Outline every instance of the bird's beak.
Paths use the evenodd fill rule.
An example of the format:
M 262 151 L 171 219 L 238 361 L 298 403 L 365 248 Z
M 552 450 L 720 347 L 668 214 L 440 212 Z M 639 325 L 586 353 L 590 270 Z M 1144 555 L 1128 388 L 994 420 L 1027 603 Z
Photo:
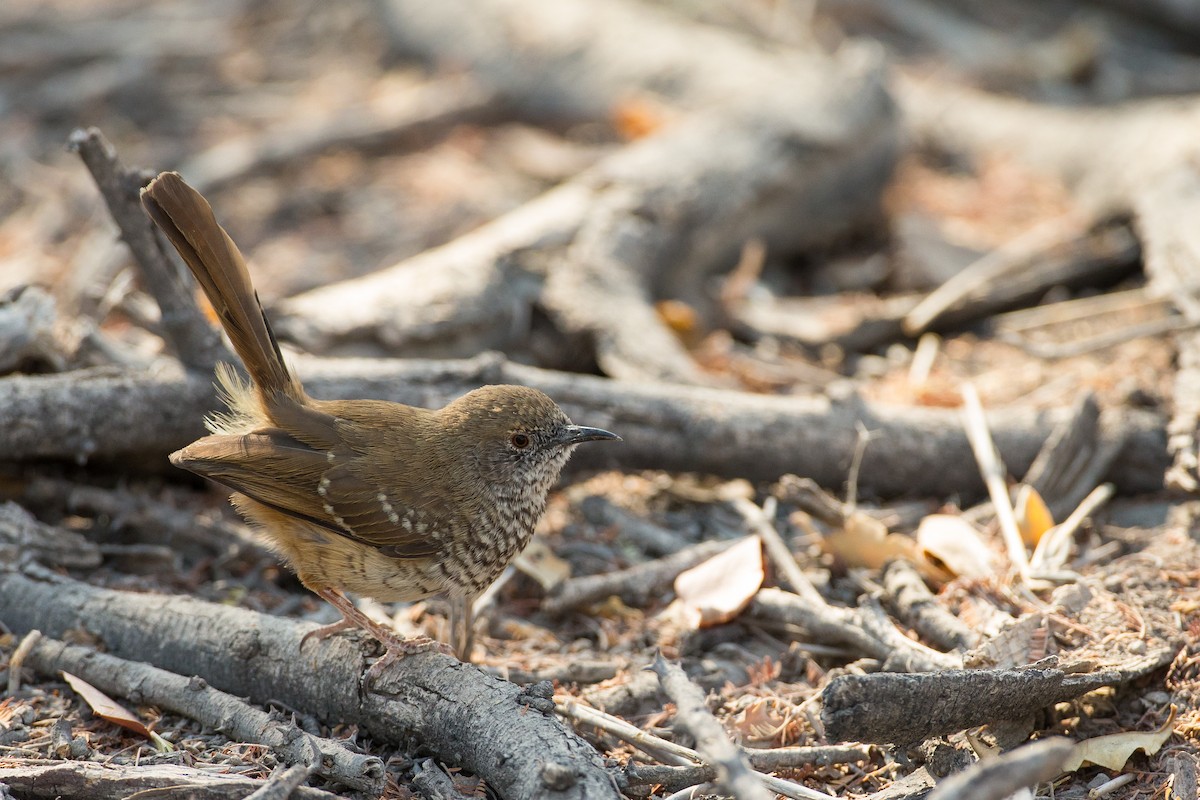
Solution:
M 599 428 L 571 425 L 567 425 L 562 428 L 555 437 L 555 443 L 561 446 L 574 445 L 582 442 L 602 440 L 622 441 L 621 437 L 613 433 Z

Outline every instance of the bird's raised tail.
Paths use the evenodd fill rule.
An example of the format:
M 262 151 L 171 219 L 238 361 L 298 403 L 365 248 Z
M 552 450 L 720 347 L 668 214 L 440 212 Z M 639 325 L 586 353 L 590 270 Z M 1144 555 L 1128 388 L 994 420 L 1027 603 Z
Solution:
M 273 332 L 265 316 L 253 286 L 243 257 L 235 244 L 218 223 L 208 202 L 175 172 L 164 172 L 157 176 L 141 193 L 141 202 L 152 219 L 168 238 L 183 258 L 213 307 L 235 350 L 245 365 L 265 408 L 270 409 L 286 398 L 299 401 L 304 397 L 303 389 L 288 371 Z

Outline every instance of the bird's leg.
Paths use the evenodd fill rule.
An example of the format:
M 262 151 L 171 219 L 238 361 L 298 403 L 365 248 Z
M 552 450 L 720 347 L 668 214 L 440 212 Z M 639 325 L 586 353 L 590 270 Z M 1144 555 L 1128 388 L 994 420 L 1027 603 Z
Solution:
M 462 595 L 452 594 L 449 599 L 451 604 L 450 613 L 451 640 L 456 655 L 462 661 L 470 663 L 473 643 L 474 625 L 474 615 L 473 610 L 475 595 Z
M 329 587 L 314 590 L 316 594 L 334 606 L 344 616 L 341 621 L 311 631 L 302 638 L 301 645 L 310 637 L 320 639 L 351 627 L 360 627 L 386 647 L 385 654 L 373 664 L 367 675 L 367 679 L 374 679 L 391 664 L 402 657 L 432 650 L 448 654 L 449 648 L 444 644 L 424 635 L 405 637 L 373 620 L 362 612 L 340 591 Z

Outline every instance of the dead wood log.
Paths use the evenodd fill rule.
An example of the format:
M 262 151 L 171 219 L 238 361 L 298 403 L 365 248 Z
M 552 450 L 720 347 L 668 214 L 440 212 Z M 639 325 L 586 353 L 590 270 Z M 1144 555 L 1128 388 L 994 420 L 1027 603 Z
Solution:
M 359 686 L 366 664 L 360 639 L 340 636 L 299 647 L 302 634 L 313 626 L 291 620 L 182 597 L 127 593 L 97 588 L 32 567 L 25 572 L 0 571 L 0 621 L 19 633 L 36 628 L 55 638 L 81 626 L 102 639 L 110 653 L 184 675 L 197 675 L 216 688 L 261 703 L 272 698 L 328 721 L 357 724 L 380 740 L 402 743 L 411 737 L 443 761 L 459 765 L 485 779 L 503 798 L 615 798 L 619 796 L 597 753 L 549 714 L 538 710 L 538 698 L 525 695 L 519 687 L 434 652 L 403 658 L 372 687 Z
M 764 396 L 730 391 L 623 382 L 536 369 L 486 356 L 467 361 L 298 360 L 297 371 L 314 396 L 325 398 L 370 397 L 435 408 L 484 383 L 528 384 L 549 393 L 574 417 L 620 432 L 626 443 L 593 456 L 581 452 L 576 466 L 642 468 L 697 472 L 769 481 L 789 473 L 802 475 L 840 491 L 855 454 L 858 424 L 875 433 L 859 477 L 859 491 L 884 496 L 919 495 L 979 497 L 983 488 L 956 410 L 880 406 L 859 401 Z M 166 366 L 147 375 L 98 369 L 51 376 L 16 376 L 0 379 L 0 458 L 11 462 L 35 459 L 86 460 L 142 455 L 161 461 L 165 454 L 202 434 L 201 418 L 218 405 L 208 378 Z M 1157 491 L 1168 463 L 1163 418 L 1149 411 L 1122 411 L 1126 444 L 1105 478 L 1127 494 Z M 1005 464 L 1016 474 L 1024 473 L 1045 440 L 1071 412 L 1007 408 L 989 412 L 989 423 Z
M 1057 778 L 1063 771 L 1063 766 L 1075 747 L 1075 742 L 1065 737 L 1057 737 L 1030 743 L 993 759 L 979 761 L 973 766 L 948 778 L 928 794 L 928 800 L 1001 800 L 1015 795 L 1020 789 Z
M 905 745 L 1000 720 L 1020 720 L 1056 702 L 1065 702 L 1099 688 L 1128 682 L 1168 664 L 1179 647 L 1170 643 L 1161 643 L 1150 648 L 1145 657 L 1117 668 L 1077 675 L 1054 669 L 950 670 L 921 674 L 886 672 L 864 675 L 842 675 L 834 678 L 823 690 L 821 717 L 829 740 Z
M 469 238 L 354 283 L 352 296 L 336 287 L 312 292 L 285 305 L 284 330 L 308 345 L 362 337 L 419 347 L 436 327 L 445 355 L 478 351 L 481 333 L 492 338 L 482 346 L 501 347 L 536 299 L 562 329 L 590 340 L 601 368 L 612 377 L 668 379 L 695 384 L 709 382 L 655 312 L 654 300 L 669 295 L 703 308 L 709 304 L 704 277 L 733 263 L 745 239 L 761 238 L 774 250 L 789 252 L 832 240 L 878 214 L 878 195 L 891 171 L 898 140 L 876 58 L 851 48 L 836 59 L 816 53 L 766 51 L 731 35 L 622 0 L 560 2 L 549 8 L 532 1 L 430 4 L 380 0 L 398 51 L 465 64 L 484 82 L 527 112 L 604 118 L 631 95 L 656 93 L 693 113 L 654 136 L 628 146 L 565 186 L 519 211 Z M 464 250 L 473 258 L 457 267 L 454 285 L 436 276 L 452 250 Z M 526 225 L 526 240 L 504 241 L 503 232 Z M 533 277 L 534 293 L 511 289 Z M 426 283 L 434 287 L 415 294 L 403 288 Z M 576 215 L 546 214 L 562 204 Z M 389 319 L 417 325 L 410 334 Z M 370 297 L 364 308 L 341 311 Z
M 132 797 L 184 796 L 198 800 L 241 800 L 270 782 L 203 769 L 167 764 L 137 765 L 116 765 L 74 761 L 48 763 L 40 760 L 13 765 L 6 763 L 0 788 L 0 797 L 43 798 L 54 800 L 61 798 L 88 798 L 92 800 L 125 800 Z M 310 787 L 299 787 L 289 796 L 297 800 L 337 800 L 338 795 Z M 16 795 L 6 795 L 3 789 L 6 785 Z

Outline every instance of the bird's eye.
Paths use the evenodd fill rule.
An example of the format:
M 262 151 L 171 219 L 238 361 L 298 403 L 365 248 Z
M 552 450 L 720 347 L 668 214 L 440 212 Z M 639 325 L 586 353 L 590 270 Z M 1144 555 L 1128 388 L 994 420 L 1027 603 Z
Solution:
M 530 445 L 531 441 L 530 437 L 527 434 L 518 432 L 513 434 L 510 438 L 510 441 L 513 446 L 518 449 L 525 449 Z

